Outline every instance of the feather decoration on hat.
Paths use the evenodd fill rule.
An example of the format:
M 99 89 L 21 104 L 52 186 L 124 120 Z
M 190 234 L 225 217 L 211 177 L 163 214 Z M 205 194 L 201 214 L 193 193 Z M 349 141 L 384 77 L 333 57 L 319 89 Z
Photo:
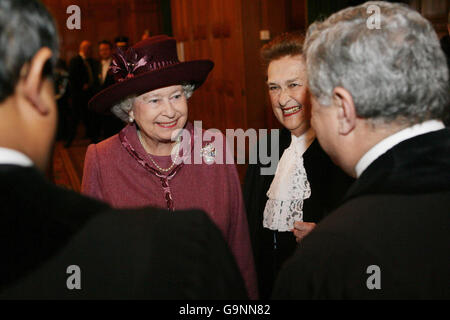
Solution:
M 114 77 L 116 81 L 120 82 L 135 76 L 135 73 L 138 69 L 147 65 L 148 61 L 147 55 L 146 55 L 139 59 L 137 52 L 133 48 L 129 48 L 125 53 L 118 47 L 117 50 L 113 55 L 112 62 L 109 71 Z

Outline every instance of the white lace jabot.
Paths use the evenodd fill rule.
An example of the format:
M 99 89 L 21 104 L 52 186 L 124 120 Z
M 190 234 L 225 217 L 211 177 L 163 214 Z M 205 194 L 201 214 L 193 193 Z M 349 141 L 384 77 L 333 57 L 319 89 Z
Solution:
M 293 229 L 294 221 L 303 221 L 303 201 L 311 196 L 311 191 L 303 161 L 303 154 L 311 144 L 315 137 L 315 131 L 311 128 L 299 137 L 292 136 L 292 140 L 290 145 L 284 152 L 278 164 L 274 179 L 267 193 L 268 199 L 265 207 L 264 214 L 263 226 L 272 230 L 283 231 L 289 231 Z

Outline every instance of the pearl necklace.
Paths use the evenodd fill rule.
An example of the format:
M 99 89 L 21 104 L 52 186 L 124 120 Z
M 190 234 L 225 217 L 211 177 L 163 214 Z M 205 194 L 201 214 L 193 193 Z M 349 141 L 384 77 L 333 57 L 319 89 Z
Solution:
M 144 149 L 146 150 L 149 157 L 151 161 L 158 170 L 162 172 L 167 172 L 171 170 L 176 164 L 179 157 L 180 136 L 177 140 L 176 149 L 175 153 L 176 152 L 175 158 L 172 162 L 171 166 L 170 166 L 167 168 L 161 168 L 153 159 L 150 155 L 147 150 L 148 148 L 145 142 L 142 138 L 140 131 L 141 130 L 137 130 L 137 134 L 140 142 Z

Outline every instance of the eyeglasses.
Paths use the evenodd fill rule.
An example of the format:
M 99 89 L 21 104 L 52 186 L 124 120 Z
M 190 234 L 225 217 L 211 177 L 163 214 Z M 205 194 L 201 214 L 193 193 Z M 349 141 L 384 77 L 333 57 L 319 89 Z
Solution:
M 64 96 L 69 82 L 69 76 L 68 72 L 63 69 L 59 68 L 55 68 L 52 77 L 54 83 L 55 93 L 55 99 L 57 100 Z
M 42 76 L 44 78 L 50 79 L 54 84 L 55 96 L 56 101 L 65 95 L 69 81 L 69 75 L 67 71 L 62 68 L 54 67 L 54 62 L 50 59 L 45 62 L 43 69 Z

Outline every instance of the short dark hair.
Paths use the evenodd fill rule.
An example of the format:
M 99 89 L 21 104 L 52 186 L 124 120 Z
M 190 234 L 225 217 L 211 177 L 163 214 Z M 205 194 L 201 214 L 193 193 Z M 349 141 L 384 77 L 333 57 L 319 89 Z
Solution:
M 303 45 L 305 38 L 304 34 L 299 32 L 291 32 L 289 33 L 284 33 L 277 36 L 272 40 L 266 44 L 262 47 L 260 52 L 262 61 L 264 66 L 267 67 L 274 60 L 276 60 L 286 56 L 303 55 Z
M 47 47 L 52 50 L 53 55 L 45 67 L 47 74 L 56 63 L 58 56 L 58 38 L 55 24 L 52 17 L 43 4 L 37 0 L 0 0 L 0 103 L 11 95 L 14 91 L 20 76 L 20 72 L 24 64 L 30 61 L 37 51 L 43 47 Z
M 113 46 L 112 43 L 110 41 L 106 40 L 103 40 L 99 42 L 98 45 L 99 47 L 101 44 L 105 44 L 108 45 L 112 50 Z

